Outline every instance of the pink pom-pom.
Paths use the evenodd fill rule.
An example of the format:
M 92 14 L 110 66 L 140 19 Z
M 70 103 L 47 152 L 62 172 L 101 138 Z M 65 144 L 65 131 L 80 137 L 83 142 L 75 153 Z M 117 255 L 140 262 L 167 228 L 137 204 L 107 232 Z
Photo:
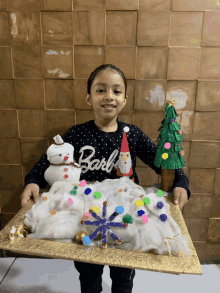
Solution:
M 90 220 L 91 216 L 89 213 L 85 213 L 83 216 L 83 220 L 86 221 L 86 220 Z
M 144 224 L 148 223 L 148 216 L 144 214 L 144 215 L 141 216 L 142 220 L 143 225 Z
M 83 179 L 80 183 L 80 184 L 83 188 L 86 184 L 86 181 L 84 180 Z
M 67 202 L 69 205 L 72 205 L 73 203 L 72 199 L 70 197 Z

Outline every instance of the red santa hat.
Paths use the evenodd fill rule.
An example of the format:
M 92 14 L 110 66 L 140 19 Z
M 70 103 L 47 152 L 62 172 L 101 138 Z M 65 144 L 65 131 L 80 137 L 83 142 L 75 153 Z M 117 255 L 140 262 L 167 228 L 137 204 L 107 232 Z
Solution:
M 130 152 L 127 139 L 126 132 L 128 132 L 130 130 L 129 127 L 125 126 L 123 130 L 124 130 L 122 142 L 121 149 L 120 153 L 121 152 Z

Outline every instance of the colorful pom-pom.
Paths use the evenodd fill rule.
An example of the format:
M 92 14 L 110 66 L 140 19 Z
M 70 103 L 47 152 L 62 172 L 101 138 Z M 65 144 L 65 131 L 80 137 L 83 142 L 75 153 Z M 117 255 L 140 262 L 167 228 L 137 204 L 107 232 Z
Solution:
M 84 192 L 85 195 L 86 193 L 86 195 L 90 194 L 92 190 L 90 188 L 86 188 Z
M 71 192 L 70 190 L 70 194 L 76 195 L 77 193 L 77 191 L 76 190 L 72 190 Z
M 164 205 L 163 202 L 160 201 L 156 203 L 158 204 L 156 205 L 158 209 L 162 209 Z
M 86 184 L 86 181 L 84 180 L 83 179 L 80 183 L 80 184 L 83 188 Z
M 123 189 L 121 188 L 117 190 L 119 191 L 117 192 L 123 192 Z
M 161 214 L 159 217 L 161 221 L 165 222 L 167 219 L 167 215 L 165 214 Z
M 148 198 L 144 198 L 143 201 L 145 205 L 148 205 L 150 203 L 150 199 Z
M 83 219 L 84 221 L 92 219 L 91 218 L 91 214 L 87 213 L 86 212 L 83 216 Z
M 146 213 L 144 212 L 146 211 L 141 210 L 137 211 L 138 216 L 142 216 L 142 215 Z
M 73 203 L 72 199 L 70 197 L 67 202 L 69 205 L 72 205 Z
M 82 239 L 84 245 L 89 246 L 90 245 L 91 241 L 89 237 L 90 236 L 84 236 Z
M 133 222 L 133 218 L 129 215 L 125 215 L 123 218 L 123 222 L 125 223 L 129 223 L 132 224 Z
M 162 190 L 158 190 L 157 193 L 158 196 L 163 196 L 163 191 Z
M 97 214 L 99 212 L 99 208 L 97 206 L 93 206 L 95 207 L 92 207 L 92 210 Z
M 119 207 L 116 207 L 115 211 L 117 212 L 115 213 L 122 214 L 124 212 L 124 208 L 122 206 L 118 206 Z
M 136 206 L 140 207 L 143 206 L 144 206 L 144 204 L 143 200 L 139 199 L 138 198 L 135 202 Z
M 148 223 L 148 216 L 144 214 L 144 215 L 141 216 L 142 220 L 143 225 L 144 224 Z
M 94 192 L 94 197 L 97 199 L 101 198 L 101 192 Z
M 78 186 L 74 186 L 74 189 L 78 189 Z

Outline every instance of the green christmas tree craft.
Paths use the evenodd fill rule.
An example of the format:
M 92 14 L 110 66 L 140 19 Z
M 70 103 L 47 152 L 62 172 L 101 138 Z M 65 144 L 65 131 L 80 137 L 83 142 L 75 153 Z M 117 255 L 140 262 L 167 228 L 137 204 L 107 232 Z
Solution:
M 156 167 L 161 168 L 161 189 L 165 191 L 170 191 L 171 187 L 172 188 L 175 177 L 175 169 L 181 169 L 186 164 L 183 157 L 184 153 L 182 146 L 180 142 L 183 138 L 181 134 L 181 127 L 176 120 L 176 116 L 178 116 L 174 107 L 176 102 L 173 100 L 173 96 L 171 96 L 171 101 L 165 105 L 165 118 L 162 122 L 162 126 L 157 130 L 161 132 L 160 133 L 157 142 L 157 151 L 154 163 Z

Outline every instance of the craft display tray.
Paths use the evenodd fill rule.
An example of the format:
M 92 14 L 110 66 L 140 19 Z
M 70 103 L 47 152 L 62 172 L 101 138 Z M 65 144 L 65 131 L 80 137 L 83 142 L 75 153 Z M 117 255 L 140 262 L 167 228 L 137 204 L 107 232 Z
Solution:
M 192 253 L 190 258 L 179 257 L 166 255 L 158 255 L 151 253 L 119 249 L 92 247 L 87 247 L 81 244 L 71 243 L 29 238 L 24 237 L 19 241 L 12 242 L 9 237 L 10 232 L 13 226 L 24 225 L 24 216 L 34 203 L 32 199 L 27 202 L 0 232 L 0 249 L 9 250 L 13 252 L 29 255 L 59 259 L 64 259 L 82 262 L 92 263 L 137 269 L 175 274 L 202 274 L 202 268 L 194 246 L 188 231 L 180 209 L 178 205 L 173 205 L 173 196 L 168 196 L 164 198 L 170 205 L 170 214 L 179 226 L 183 235 L 187 236 L 190 249 Z

